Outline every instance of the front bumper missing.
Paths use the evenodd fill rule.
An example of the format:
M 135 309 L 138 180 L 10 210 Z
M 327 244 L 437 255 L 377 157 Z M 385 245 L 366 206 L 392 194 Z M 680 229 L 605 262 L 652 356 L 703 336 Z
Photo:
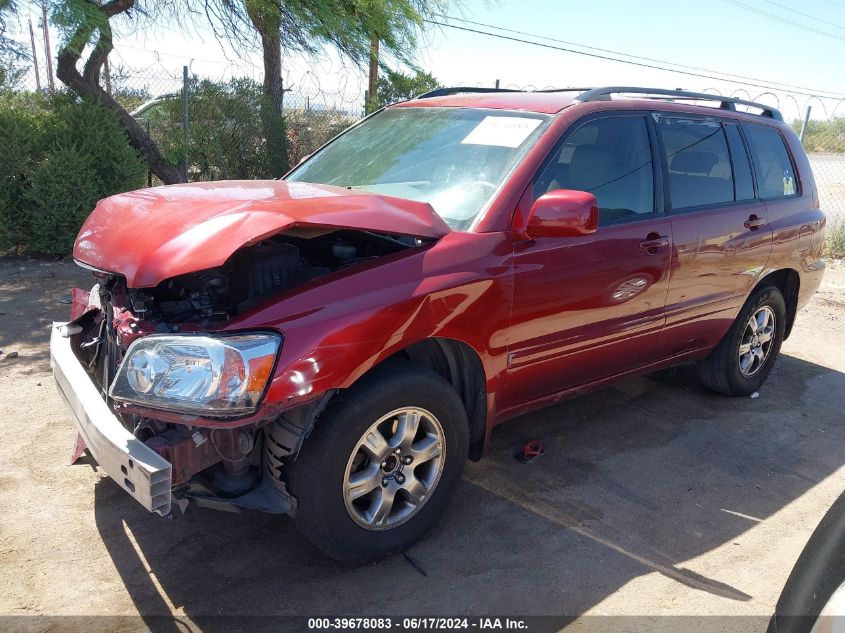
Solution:
M 94 458 L 110 477 L 149 511 L 162 515 L 169 515 L 171 508 L 171 464 L 161 456 L 132 435 L 110 409 L 98 389 L 73 352 L 71 345 L 69 328 L 74 328 L 71 324 L 53 323 L 50 345 L 51 365 L 59 391 L 72 413 L 76 427 Z

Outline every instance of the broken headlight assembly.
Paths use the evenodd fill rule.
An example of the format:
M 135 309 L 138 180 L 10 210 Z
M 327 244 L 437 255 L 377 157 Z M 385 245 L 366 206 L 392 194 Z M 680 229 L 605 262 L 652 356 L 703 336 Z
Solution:
M 281 340 L 280 335 L 267 333 L 255 333 L 223 336 L 177 335 L 152 335 L 137 339 L 130 345 L 108 393 L 116 401 L 178 412 L 212 415 L 234 415 L 251 413 L 255 410 L 273 371 Z

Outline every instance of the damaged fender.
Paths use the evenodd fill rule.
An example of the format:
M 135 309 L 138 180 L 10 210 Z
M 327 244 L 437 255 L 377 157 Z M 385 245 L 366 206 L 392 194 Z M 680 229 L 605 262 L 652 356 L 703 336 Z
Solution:
M 311 401 L 330 390 L 348 388 L 366 372 L 384 360 L 411 345 L 430 338 L 446 338 L 462 342 L 473 349 L 482 363 L 488 404 L 502 387 L 506 368 L 506 329 L 509 321 L 512 272 L 510 266 L 501 266 L 501 251 L 510 247 L 506 234 L 491 233 L 477 236 L 471 247 L 457 234 L 447 235 L 434 246 L 386 263 L 377 262 L 359 267 L 333 282 L 305 288 L 288 295 L 284 301 L 270 304 L 230 321 L 224 329 L 233 331 L 268 327 L 283 333 L 284 340 L 276 370 L 265 397 L 265 406 L 275 404 L 287 408 Z M 480 312 L 490 317 L 481 323 L 475 316 Z M 486 278 L 479 278 L 476 270 L 487 270 Z

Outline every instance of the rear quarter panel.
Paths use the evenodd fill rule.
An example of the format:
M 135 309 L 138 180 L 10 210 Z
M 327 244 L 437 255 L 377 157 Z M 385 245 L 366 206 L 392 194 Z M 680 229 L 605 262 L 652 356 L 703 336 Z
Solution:
M 820 285 L 825 266 L 823 256 L 826 217 L 819 207 L 818 192 L 809 161 L 798 137 L 789 126 L 782 124 L 777 127 L 782 133 L 795 165 L 800 187 L 800 196 L 766 201 L 768 220 L 773 232 L 773 246 L 767 272 L 783 269 L 792 269 L 798 271 L 800 280 L 798 302 L 799 309 L 807 303 Z

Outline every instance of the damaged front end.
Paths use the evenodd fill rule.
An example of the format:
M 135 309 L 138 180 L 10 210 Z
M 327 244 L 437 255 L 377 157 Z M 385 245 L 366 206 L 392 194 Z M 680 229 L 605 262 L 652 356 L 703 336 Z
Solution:
M 384 234 L 367 230 L 317 227 L 292 227 L 234 251 L 220 266 L 167 278 L 152 287 L 130 288 L 124 273 L 93 270 L 97 282 L 90 291 L 74 290 L 70 323 L 55 325 L 51 344 L 52 360 L 60 390 L 73 411 L 81 439 L 108 474 L 150 511 L 168 515 L 173 507 L 183 510 L 189 502 L 225 510 L 255 509 L 275 513 L 295 513 L 296 502 L 284 488 L 284 460 L 297 452 L 332 393 L 328 392 L 292 409 L 264 399 L 284 343 L 283 332 L 270 328 L 242 331 L 229 331 L 226 324 L 271 302 L 284 300 L 285 295 L 372 260 L 424 246 L 432 239 Z M 80 382 L 84 371 L 88 386 Z

